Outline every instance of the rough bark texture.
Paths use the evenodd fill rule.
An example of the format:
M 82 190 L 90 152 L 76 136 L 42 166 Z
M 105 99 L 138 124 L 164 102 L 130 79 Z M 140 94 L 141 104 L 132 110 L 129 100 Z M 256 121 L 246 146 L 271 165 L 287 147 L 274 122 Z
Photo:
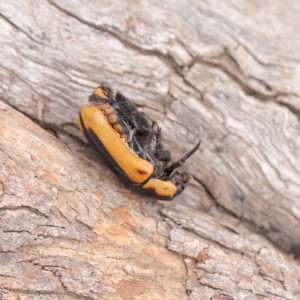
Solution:
M 64 0 L 34 1 L 0 0 L 0 100 L 0 163 L 0 298 L 88 299 L 298 299 L 300 295 L 300 263 L 275 248 L 275 244 L 296 257 L 300 257 L 300 43 L 300 4 L 296 1 L 198 1 L 94 1 Z M 157 202 L 130 194 L 84 141 L 76 125 L 77 110 L 87 102 L 87 97 L 100 82 L 112 85 L 127 96 L 162 127 L 164 145 L 171 150 L 174 158 L 179 158 L 201 138 L 201 149 L 182 167 L 196 178 L 183 194 L 170 203 Z M 205 264 L 197 263 L 197 256 L 205 246 L 209 248 L 210 258 Z M 50 135 L 41 126 L 55 135 Z

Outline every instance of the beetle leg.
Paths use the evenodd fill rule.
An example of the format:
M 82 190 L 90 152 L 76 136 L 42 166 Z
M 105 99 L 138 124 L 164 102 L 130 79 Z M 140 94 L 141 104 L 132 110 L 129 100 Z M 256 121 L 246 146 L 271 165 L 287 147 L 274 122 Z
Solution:
M 150 129 L 144 126 L 142 126 L 138 129 L 140 132 L 144 132 L 149 133 L 155 135 L 156 133 L 154 129 Z
M 187 159 L 197 151 L 200 146 L 201 142 L 201 139 L 194 148 L 189 151 L 186 155 L 179 160 L 171 164 L 170 167 L 166 168 L 165 171 L 168 175 L 172 174 L 175 169 L 183 165 Z
M 129 121 L 133 127 L 134 128 L 140 133 L 145 134 L 149 133 L 150 134 L 155 135 L 156 133 L 156 131 L 151 126 L 149 122 L 145 117 L 141 116 L 135 116 L 131 116 L 131 117 Z
M 129 124 L 125 121 L 121 123 L 125 126 L 125 127 L 128 133 L 127 136 L 127 144 L 129 144 L 132 148 L 136 147 L 136 154 L 140 157 L 142 158 L 150 161 L 150 158 L 146 151 L 143 148 L 138 141 L 136 137 L 136 132 L 137 134 L 138 130 L 137 128 L 132 129 Z
M 151 159 L 146 151 L 145 151 L 137 140 L 135 136 L 133 134 L 132 139 L 134 143 L 138 149 L 137 153 L 139 157 L 140 157 L 146 160 L 150 161 Z
M 135 127 L 135 128 L 138 132 L 143 134 L 144 133 L 148 133 L 154 135 L 156 135 L 156 131 L 153 129 L 152 128 L 150 129 L 147 127 L 143 125 L 139 127 Z
M 134 128 L 133 130 L 129 131 L 128 138 L 128 143 L 132 143 L 134 138 L 134 135 L 136 131 Z
M 171 157 L 170 151 L 166 150 L 162 150 L 161 137 L 161 128 L 159 127 L 157 127 L 156 138 L 156 150 L 155 155 L 158 160 L 163 161 L 165 162 L 170 161 Z

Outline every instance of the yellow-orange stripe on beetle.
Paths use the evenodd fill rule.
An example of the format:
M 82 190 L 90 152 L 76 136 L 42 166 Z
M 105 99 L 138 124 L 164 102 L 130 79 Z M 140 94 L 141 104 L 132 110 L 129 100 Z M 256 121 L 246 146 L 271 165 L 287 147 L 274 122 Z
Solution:
M 152 164 L 146 160 L 140 158 L 132 153 L 122 141 L 107 120 L 107 119 L 101 110 L 97 106 L 91 105 L 86 105 L 80 109 L 80 116 L 81 120 L 80 125 L 82 128 L 84 124 L 84 127 L 88 130 L 92 130 L 103 146 L 107 151 L 111 157 L 124 172 L 128 177 L 132 181 L 136 183 L 143 183 L 152 175 L 154 168 Z
M 177 189 L 173 182 L 169 180 L 165 181 L 159 179 L 151 178 L 143 185 L 144 190 L 145 189 L 152 189 L 156 195 L 160 196 L 161 197 L 172 198 L 174 197 L 177 190 Z

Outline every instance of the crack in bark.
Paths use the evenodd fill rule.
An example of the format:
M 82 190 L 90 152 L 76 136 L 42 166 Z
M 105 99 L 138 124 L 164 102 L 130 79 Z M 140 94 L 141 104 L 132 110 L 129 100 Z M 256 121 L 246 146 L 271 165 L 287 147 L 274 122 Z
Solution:
M 85 228 L 89 230 L 93 230 L 94 228 L 94 226 L 91 226 L 78 219 L 77 216 L 80 216 L 78 213 L 75 217 L 76 222 L 77 222 L 81 225 L 85 227 Z M 95 221 L 94 222 L 95 224 Z
M 39 41 L 35 39 L 31 36 L 24 30 L 20 27 L 18 26 L 2 13 L 0 13 L 0 17 L 1 17 L 7 22 L 14 28 L 18 31 L 22 32 L 25 35 L 32 41 L 33 41 L 41 45 L 44 45 L 39 42 Z
M 16 211 L 19 210 L 30 210 L 28 211 L 32 212 L 41 217 L 46 217 L 44 218 L 49 219 L 50 217 L 36 209 L 33 208 L 29 206 L 23 205 L 19 206 L 6 206 L 0 207 L 0 211 L 3 210 L 3 211 L 8 210 Z
M 16 277 L 4 274 L 2 274 L 0 273 L 1 278 L 2 277 L 15 278 L 16 278 Z M 0 297 L 0 299 L 1 299 L 1 298 Z
M 239 42 L 238 42 L 240 47 L 241 45 L 245 51 L 259 64 L 266 67 L 277 67 L 281 65 L 278 64 L 266 63 L 257 57 L 254 53 L 250 51 L 250 49 L 243 44 L 242 44 Z
M 5 287 L 6 290 L 12 292 L 12 293 L 16 293 L 32 295 L 54 295 L 52 296 L 59 295 L 64 295 L 64 293 L 57 292 L 51 291 L 37 291 L 26 289 L 16 289 Z
M 42 268 L 40 269 L 48 271 L 53 274 L 53 276 L 57 278 L 59 281 L 63 290 L 64 290 L 66 294 L 69 294 L 69 292 L 67 288 L 63 282 L 61 277 L 63 276 L 60 274 L 55 270 L 47 269 L 47 266 L 43 266 L 39 264 L 38 265 Z M 52 267 L 51 265 L 50 267 Z
M 45 225 L 39 225 L 36 227 L 48 227 L 55 228 L 66 229 L 66 227 L 62 226 L 58 226 L 54 225 L 50 224 L 52 225 L 48 224 L 50 225 L 46 224 L 43 224 Z
M 215 197 L 206 184 L 201 180 L 195 176 L 193 175 L 194 180 L 200 184 L 202 186 L 206 193 L 210 198 L 216 205 L 217 207 L 221 207 L 227 214 L 235 218 L 236 218 L 241 221 L 242 217 L 229 210 L 220 204 L 219 203 L 217 199 L 219 198 L 217 197 Z M 226 227 L 226 228 L 231 230 L 232 232 L 232 229 Z
M 300 121 L 300 110 L 297 109 L 291 105 L 282 101 L 279 101 L 275 103 L 277 103 L 277 104 L 287 108 L 290 111 L 295 115 L 296 115 L 299 121 Z M 292 94 L 288 94 L 286 95 L 290 95 Z M 285 95 L 281 95 L 279 96 L 283 96 Z M 294 96 L 298 97 L 297 95 Z
M 29 233 L 27 234 L 37 236 L 39 235 L 34 234 L 27 230 L 4 230 L 1 232 L 6 233 Z
M 250 87 L 246 84 L 235 74 L 221 65 L 221 63 L 217 63 L 205 60 L 204 58 L 199 57 L 195 57 L 191 64 L 189 65 L 189 69 L 190 68 L 195 64 L 197 63 L 205 66 L 217 68 L 218 69 L 225 73 L 233 82 L 235 82 L 246 95 L 254 96 L 258 99 L 262 101 L 269 101 L 275 97 L 280 96 L 279 92 L 276 96 L 271 96 L 265 95 L 257 91 Z M 231 62 L 236 66 L 238 70 L 240 70 L 242 76 L 245 78 L 236 60 L 232 55 L 228 53 L 226 49 L 225 48 L 225 52 L 218 58 L 221 58 L 223 54 L 224 57 L 228 57 Z M 195 89 L 199 92 L 201 92 L 194 85 L 190 84 Z

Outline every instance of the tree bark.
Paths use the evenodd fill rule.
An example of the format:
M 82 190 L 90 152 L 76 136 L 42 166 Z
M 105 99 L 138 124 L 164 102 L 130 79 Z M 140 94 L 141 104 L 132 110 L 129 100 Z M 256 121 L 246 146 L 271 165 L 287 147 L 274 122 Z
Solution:
M 224 3 L 204 1 L 118 1 L 106 2 L 70 0 L 28 1 L 0 1 L 1 51 L 0 72 L 0 166 L 0 299 L 28 298 L 87 299 L 295 299 L 300 296 L 300 227 L 300 175 L 299 102 L 300 22 L 299 3 L 293 0 L 272 2 L 228 1 Z M 173 159 L 181 158 L 201 137 L 201 148 L 181 169 L 191 174 L 196 178 L 181 195 L 171 202 L 154 201 L 131 194 L 111 172 L 97 155 L 85 142 L 76 125 L 77 110 L 87 103 L 87 97 L 102 82 L 118 89 L 135 103 L 152 121 L 156 121 L 162 129 L 164 147 L 172 150 Z M 208 248 L 210 258 L 201 263 L 201 251 Z

